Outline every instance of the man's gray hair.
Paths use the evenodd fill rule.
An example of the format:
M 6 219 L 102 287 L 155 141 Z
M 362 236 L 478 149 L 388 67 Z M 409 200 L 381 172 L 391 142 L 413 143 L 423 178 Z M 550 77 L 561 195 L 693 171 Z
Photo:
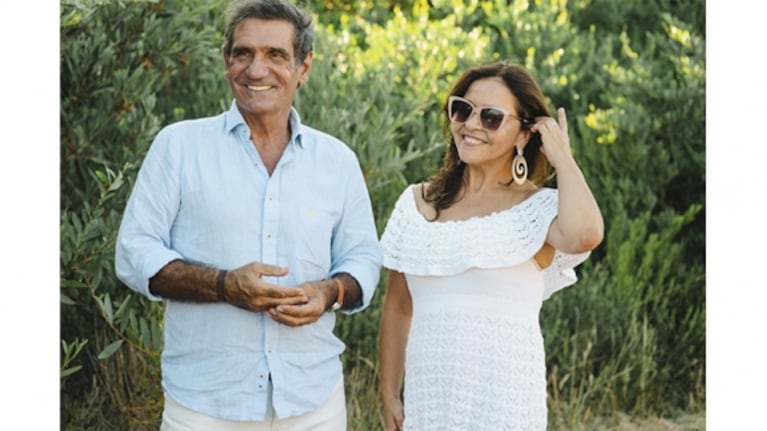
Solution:
M 252 18 L 267 20 L 284 20 L 294 25 L 294 50 L 297 64 L 302 64 L 309 52 L 313 51 L 314 34 L 311 15 L 308 11 L 304 11 L 292 4 L 282 0 L 241 0 L 234 2 L 228 7 L 226 17 L 226 26 L 222 48 L 223 52 L 230 56 L 233 43 L 234 32 L 238 25 L 245 19 Z

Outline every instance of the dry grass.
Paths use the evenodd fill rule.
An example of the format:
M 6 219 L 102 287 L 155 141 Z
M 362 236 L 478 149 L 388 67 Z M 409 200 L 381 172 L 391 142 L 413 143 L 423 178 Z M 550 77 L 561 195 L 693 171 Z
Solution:
M 705 411 L 699 413 L 687 414 L 674 418 L 640 418 L 632 417 L 622 413 L 617 413 L 614 418 L 595 420 L 588 424 L 584 424 L 577 427 L 559 428 L 555 428 L 551 431 L 706 431 Z

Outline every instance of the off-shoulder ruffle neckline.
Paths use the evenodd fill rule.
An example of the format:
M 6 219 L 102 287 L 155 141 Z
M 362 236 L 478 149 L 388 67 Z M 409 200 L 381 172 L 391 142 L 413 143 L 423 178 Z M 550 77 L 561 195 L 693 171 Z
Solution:
M 507 209 L 480 216 L 474 216 L 463 220 L 429 221 L 418 211 L 412 184 L 401 193 L 381 238 L 381 244 L 384 254 L 384 267 L 408 274 L 423 276 L 448 276 L 461 273 L 471 268 L 497 268 L 514 266 L 532 259 L 545 243 L 549 228 L 558 211 L 558 190 L 550 188 L 542 188 L 522 201 Z M 556 250 L 553 263 L 544 270 L 546 283 L 546 297 L 555 291 L 573 283 L 577 280 L 572 268 L 587 258 L 589 253 L 572 255 Z
M 430 222 L 418 211 L 411 185 L 402 194 L 396 204 L 381 241 L 384 248 L 384 266 L 418 275 L 450 275 L 462 272 L 471 267 L 497 268 L 519 264 L 533 257 L 544 244 L 549 227 L 557 212 L 557 190 L 544 188 L 523 201 L 507 209 L 489 214 L 456 221 Z
M 537 195 L 548 191 L 556 193 L 556 190 L 548 188 L 540 188 L 524 199 L 508 208 L 491 212 L 487 214 L 472 216 L 468 218 L 459 220 L 446 220 L 442 221 L 436 220 L 429 220 L 418 210 L 415 195 L 415 189 L 416 185 L 409 185 L 403 194 L 409 194 L 411 198 L 410 202 L 415 213 L 421 216 L 416 218 L 426 223 L 439 225 L 442 224 L 446 225 L 466 223 L 467 222 L 479 222 L 501 216 L 505 213 L 512 211 L 517 207 L 524 204 L 535 197 Z

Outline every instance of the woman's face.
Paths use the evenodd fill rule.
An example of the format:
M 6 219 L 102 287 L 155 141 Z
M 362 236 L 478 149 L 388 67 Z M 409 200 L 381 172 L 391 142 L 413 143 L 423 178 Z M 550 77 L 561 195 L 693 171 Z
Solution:
M 529 131 L 523 130 L 516 108 L 517 102 L 515 97 L 500 78 L 491 77 L 479 79 L 471 84 L 463 98 L 467 100 L 475 108 L 464 122 L 455 121 L 465 116 L 469 109 L 466 105 L 452 105 L 457 108 L 464 108 L 463 116 L 454 114 L 450 124 L 450 128 L 460 159 L 468 165 L 480 165 L 509 164 L 518 147 L 523 149 L 529 138 Z M 496 131 L 488 130 L 488 126 L 493 129 L 493 120 L 499 117 L 493 117 L 494 111 L 487 111 L 485 125 L 482 124 L 480 112 L 485 108 L 497 108 L 507 114 L 502 116 L 501 126 Z

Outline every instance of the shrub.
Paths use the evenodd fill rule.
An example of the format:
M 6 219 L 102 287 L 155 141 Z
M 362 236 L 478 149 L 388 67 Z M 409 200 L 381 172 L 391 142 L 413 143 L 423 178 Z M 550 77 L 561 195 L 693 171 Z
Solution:
M 306 123 L 342 138 L 357 153 L 370 190 L 379 234 L 405 184 L 424 180 L 438 166 L 445 148 L 439 124 L 440 107 L 453 80 L 468 66 L 502 58 L 523 64 L 536 74 L 551 107 L 566 106 L 573 150 L 600 204 L 606 223 L 606 241 L 579 270 L 580 282 L 544 303 L 541 318 L 548 355 L 551 426 L 570 430 L 589 418 L 619 411 L 645 415 L 700 408 L 705 399 L 705 33 L 702 2 L 652 1 L 653 8 L 636 1 L 493 1 L 417 0 L 396 2 L 314 2 L 318 37 L 310 81 L 298 94 L 296 106 Z M 114 242 L 124 204 L 148 145 L 161 126 L 182 119 L 216 114 L 227 108 L 231 100 L 220 54 L 224 1 L 90 1 L 61 3 L 61 415 L 62 429 L 156 429 L 163 398 L 158 384 L 163 304 L 151 303 L 119 283 L 113 273 Z M 344 356 L 351 427 L 374 430 L 380 422 L 377 392 L 377 334 L 385 272 L 370 309 L 338 320 L 337 333 L 349 346 Z
M 217 104 L 208 102 L 206 90 L 214 86 L 212 64 L 220 60 L 214 29 L 200 16 L 201 7 L 209 2 L 185 2 L 183 10 L 177 2 L 136 1 L 123 4 L 116 2 L 62 2 L 61 12 L 61 327 L 62 349 L 61 384 L 61 427 L 111 429 L 140 427 L 155 420 L 162 395 L 159 391 L 159 353 L 162 343 L 161 325 L 162 305 L 150 303 L 118 282 L 114 275 L 114 244 L 122 212 L 135 175 L 149 144 L 161 125 L 187 111 L 196 114 Z M 209 80 L 211 85 L 196 85 L 189 77 L 193 74 Z

